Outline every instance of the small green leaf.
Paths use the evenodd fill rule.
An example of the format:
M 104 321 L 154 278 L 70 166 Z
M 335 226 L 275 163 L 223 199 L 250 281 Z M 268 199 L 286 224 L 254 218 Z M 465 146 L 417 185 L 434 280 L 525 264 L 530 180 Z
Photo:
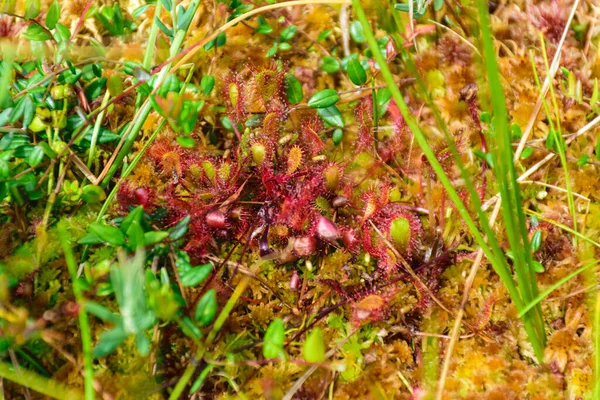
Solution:
M 193 322 L 189 317 L 183 317 L 179 323 L 180 325 L 183 333 L 189 337 L 195 340 L 199 339 L 202 337 L 202 333 L 200 329 Z
M 216 46 L 219 47 L 224 46 L 226 43 L 226 37 L 225 32 L 222 32 L 217 36 L 216 41 Z
M 273 57 L 277 52 L 278 47 L 277 43 L 273 43 L 275 44 L 265 53 L 265 57 Z
M 281 358 L 285 358 L 285 353 L 283 348 L 285 337 L 285 329 L 284 324 L 282 319 L 278 318 L 269 324 L 264 338 L 263 345 L 263 356 L 268 359 Z
M 142 356 L 146 356 L 149 354 L 150 350 L 150 345 L 151 345 L 150 341 L 146 336 L 144 333 L 140 332 L 135 336 L 136 342 L 136 347 L 138 351 L 138 353 Z
M 525 147 L 527 148 L 524 148 L 520 156 L 521 159 L 526 159 L 530 157 L 533 153 L 533 148 L 529 147 Z
M 444 0 L 434 0 L 434 10 L 437 11 L 441 10 L 442 6 L 443 8 Z
M 128 240 L 128 247 L 134 250 L 144 246 L 145 244 L 144 232 L 139 221 L 134 220 L 130 225 L 126 233 L 126 236 Z
M 226 42 L 226 37 L 224 32 L 222 32 L 217 38 L 210 41 L 204 46 L 204 50 L 208 51 L 208 50 L 212 49 L 215 45 L 218 47 L 223 46 Z
M 534 233 L 531 240 L 531 248 L 532 252 L 537 252 L 541 246 L 542 234 L 541 230 L 537 229 Z
M 233 125 L 231 122 L 231 121 L 228 116 L 225 116 L 220 119 L 222 124 L 224 128 L 230 131 L 233 131 Z
M 336 58 L 330 56 L 326 56 L 322 58 L 321 69 L 326 72 L 329 73 L 333 73 L 337 72 L 340 68 L 340 64 Z
M 485 153 L 479 149 L 473 149 L 473 154 L 474 154 L 478 157 L 486 162 L 492 168 L 494 168 L 494 164 L 493 155 L 490 153 Z
M 318 92 L 311 97 L 308 101 L 308 106 L 312 108 L 326 108 L 334 105 L 339 101 L 339 97 L 336 90 L 332 89 L 325 89 Z
M 26 112 L 31 113 L 34 108 L 32 101 L 29 95 L 26 95 L 19 99 L 12 111 L 11 115 L 9 120 L 11 124 L 14 124 L 23 117 L 23 120 Z
M 303 347 L 303 354 L 304 358 L 307 362 L 314 363 L 321 363 L 325 361 L 325 346 L 324 342 L 323 333 L 320 328 L 315 328 L 307 335 L 306 340 Z
M 191 265 L 189 255 L 184 251 L 178 250 L 176 253 L 176 267 L 180 273 L 183 272 L 187 271 L 193 268 Z
M 357 86 L 363 85 L 367 80 L 367 76 L 365 71 L 360 62 L 354 59 L 349 59 L 347 67 L 347 71 L 349 79 Z
M 79 244 L 88 245 L 93 245 L 97 244 L 104 243 L 104 240 L 99 237 L 96 233 L 92 232 L 91 232 L 82 237 L 78 242 Z
M 386 87 L 377 91 L 376 98 L 377 104 L 379 108 L 383 107 L 386 103 L 388 103 L 391 98 L 391 91 Z
M 581 167 L 582 166 L 586 165 L 588 162 L 590 157 L 586 154 L 584 154 L 577 160 L 576 165 Z
M 284 77 L 286 86 L 286 93 L 288 100 L 290 104 L 297 104 L 301 102 L 303 98 L 303 93 L 302 86 L 298 79 L 290 73 L 286 73 Z
M 106 307 L 102 305 L 92 301 L 86 300 L 84 304 L 85 310 L 89 313 L 106 322 L 118 323 L 120 319 L 118 315 L 110 310 Z
M 169 236 L 169 232 L 159 231 L 151 231 L 153 232 L 148 232 L 144 233 L 144 242 L 146 246 L 155 244 L 165 239 Z
M 120 225 L 120 230 L 124 233 L 128 231 L 129 227 L 133 221 L 141 222 L 144 210 L 143 206 L 140 205 L 135 208 L 131 211 L 129 213 L 122 221 Z
M 215 78 L 211 75 L 206 75 L 202 77 L 201 82 L 201 87 L 204 94 L 204 95 L 208 96 L 212 91 L 215 85 Z
M 190 134 L 193 130 L 196 124 L 198 117 L 199 109 L 203 106 L 204 102 L 198 102 L 185 99 L 183 102 L 182 110 L 178 117 L 178 121 L 183 130 L 184 134 Z M 190 147 L 189 146 L 191 142 L 187 140 L 186 147 Z
M 343 130 L 339 128 L 335 129 L 332 135 L 332 139 L 335 146 L 337 146 L 342 142 L 343 138 Z
M 167 11 L 172 11 L 172 1 L 170 0 L 161 0 L 161 2 Z
M 257 33 L 265 34 L 269 34 L 273 32 L 273 28 L 270 25 L 266 24 L 262 24 L 264 25 L 259 25 L 256 30 Z
M 82 188 L 82 193 L 81 197 L 86 203 L 91 204 L 96 204 L 106 199 L 106 194 L 104 190 L 100 186 L 88 184 Z
M 145 4 L 133 10 L 131 15 L 133 16 L 131 17 L 137 18 L 141 17 L 148 9 L 151 5 L 152 4 Z
M 344 121 L 340 111 L 335 105 L 324 108 L 317 108 L 317 112 L 322 119 L 327 123 L 332 126 L 339 128 L 344 128 Z
M 358 21 L 354 21 L 350 26 L 350 34 L 352 39 L 357 43 L 364 43 L 366 40 L 362 26 L 362 24 Z
M 206 264 L 191 268 L 181 268 L 180 275 L 181 284 L 185 287 L 192 287 L 197 285 L 204 281 L 211 273 L 213 268 L 211 264 Z
M 103 240 L 103 241 L 116 246 L 122 246 L 125 242 L 125 236 L 121 230 L 115 227 L 98 223 L 94 223 L 90 225 L 90 230 Z
M 332 33 L 332 31 L 331 29 L 327 29 L 319 34 L 317 38 L 317 42 L 323 41 L 326 38 Z
M 157 17 L 155 17 L 154 20 L 154 22 L 159 29 L 169 37 L 172 37 L 173 35 L 173 30 L 169 28 Z M 214 40 L 210 42 L 214 43 Z
M 23 121 L 22 124 L 24 128 L 28 128 L 32 121 L 35 114 L 35 106 L 32 101 L 30 96 L 25 96 L 24 107 Z
M 26 159 L 27 163 L 32 167 L 37 167 L 41 162 L 45 154 L 44 153 L 43 149 L 39 146 L 35 146 L 27 156 Z
M 122 325 L 117 325 L 116 327 L 110 330 L 100 333 L 100 339 L 97 344 L 93 351 L 93 357 L 98 358 L 103 357 L 111 353 L 121 344 L 126 340 L 128 335 L 125 331 Z
M 196 143 L 194 139 L 188 136 L 180 136 L 176 138 L 176 140 L 182 147 L 189 148 L 194 148 Z
M 211 289 L 204 294 L 198 303 L 196 307 L 195 316 L 195 320 L 203 327 L 208 326 L 212 321 L 216 315 L 217 307 L 216 293 L 215 289 Z
M 180 16 L 177 22 L 177 25 L 178 29 L 185 31 L 188 29 L 193 16 L 193 9 L 189 7 L 187 11 L 182 5 L 178 5 L 178 13 L 176 13 Z
M 41 7 L 40 2 L 40 0 L 27 0 L 25 6 L 25 13 L 24 18 L 25 20 L 29 20 L 35 18 L 39 15 Z
M 60 6 L 59 2 L 55 0 L 51 5 L 47 14 L 46 19 L 46 25 L 48 29 L 53 30 L 56 25 L 59 19 L 60 15 Z
M 292 25 L 285 28 L 281 31 L 280 36 L 281 40 L 286 41 L 290 40 L 296 33 L 297 31 L 297 26 L 293 25 Z
M 511 136 L 512 140 L 517 140 L 521 139 L 522 135 L 522 131 L 519 125 L 515 123 L 514 123 L 510 125 Z
M 286 42 L 283 42 L 278 45 L 278 48 L 283 51 L 287 51 L 291 49 L 291 45 L 290 44 Z
M 537 273 L 543 273 L 545 270 L 544 266 L 541 263 L 537 261 L 533 261 L 532 266 L 533 266 L 533 270 Z
M 55 32 L 55 36 L 59 36 L 60 40 L 62 41 L 66 41 L 70 38 L 71 34 L 70 30 L 67 27 L 60 23 L 57 23 L 55 27 L 56 28 Z
M 188 225 L 191 219 L 192 218 L 188 215 L 181 220 L 174 226 L 169 235 L 170 239 L 175 240 L 177 240 L 181 238 L 186 234 L 188 229 Z
M 0 127 L 2 127 L 6 125 L 9 121 L 13 112 L 14 108 L 11 107 L 6 109 L 1 112 L 0 113 Z M 1 147 L 0 149 L 3 150 Z

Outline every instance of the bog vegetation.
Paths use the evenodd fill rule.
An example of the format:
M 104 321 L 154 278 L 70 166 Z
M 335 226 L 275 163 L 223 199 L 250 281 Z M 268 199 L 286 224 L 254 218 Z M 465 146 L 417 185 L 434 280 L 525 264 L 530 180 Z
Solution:
M 219 398 L 313 399 L 594 398 L 600 395 L 600 303 L 597 268 L 600 237 L 599 122 L 600 8 L 592 2 L 576 0 L 435 1 L 315 0 L 181 0 L 0 0 L 0 394 L 4 398 L 114 399 Z

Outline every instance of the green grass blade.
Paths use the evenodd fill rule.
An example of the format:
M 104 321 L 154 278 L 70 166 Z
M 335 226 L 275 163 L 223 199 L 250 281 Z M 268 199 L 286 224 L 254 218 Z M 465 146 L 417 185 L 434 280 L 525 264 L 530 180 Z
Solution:
M 494 169 L 501 196 L 503 212 L 503 219 L 512 252 L 514 256 L 514 265 L 520 292 L 525 303 L 529 303 L 538 293 L 536 275 L 533 266 L 533 260 L 519 186 L 513 160 L 512 141 L 508 126 L 508 113 L 504 93 L 501 82 L 499 69 L 496 58 L 489 18 L 487 3 L 479 0 L 478 4 L 487 79 L 489 84 L 491 97 L 491 105 L 495 115 L 493 123 L 495 133 L 490 148 L 493 154 L 495 165 Z M 536 348 L 536 355 L 540 361 L 543 356 L 543 344 L 545 340 L 545 334 L 542 315 L 540 306 L 531 310 L 537 338 L 542 344 L 542 348 Z
M 570 213 L 573 220 L 573 227 L 577 232 L 577 215 L 572 188 L 571 180 L 569 176 L 567 159 L 566 156 L 566 144 L 562 132 L 560 120 L 560 113 L 553 85 L 551 84 L 549 88 L 551 95 L 552 103 L 555 111 L 556 119 L 556 129 L 550 132 L 554 134 L 554 142 L 556 145 L 561 163 L 565 176 L 565 185 L 567 192 L 567 200 Z M 540 33 L 540 43 L 541 43 L 543 59 L 547 74 L 550 74 L 550 69 L 548 61 L 544 37 L 542 33 Z M 577 239 L 575 236 L 574 241 L 574 245 L 577 246 Z M 549 122 L 552 120 L 547 110 Z
M 94 375 L 93 366 L 92 347 L 91 330 L 88 317 L 83 305 L 85 302 L 84 294 L 77 277 L 77 265 L 68 238 L 70 237 L 65 220 L 61 220 L 58 225 L 58 234 L 61 245 L 63 248 L 65 259 L 71 277 L 73 290 L 76 300 L 81 307 L 78 314 L 83 351 L 84 369 L 84 378 L 85 400 L 94 400 L 95 394 L 93 384 Z
M 592 267 L 600 263 L 600 261 L 594 261 L 580 268 L 566 276 L 561 279 L 538 295 L 533 301 L 525 306 L 523 310 L 520 311 L 519 316 L 520 318 L 524 315 L 535 306 L 539 304 L 542 301 L 550 294 L 564 284 L 578 275 Z
M 0 362 L 0 378 L 6 379 L 35 391 L 51 398 L 62 400 L 72 400 L 83 399 L 82 393 L 54 380 L 43 377 L 33 372 L 21 368 L 18 372 L 14 370 L 13 366 L 7 363 Z

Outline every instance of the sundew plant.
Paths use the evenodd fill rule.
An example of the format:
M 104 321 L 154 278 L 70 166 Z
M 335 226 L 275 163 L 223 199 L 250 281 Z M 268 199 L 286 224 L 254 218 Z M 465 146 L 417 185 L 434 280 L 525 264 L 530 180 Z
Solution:
M 591 399 L 600 397 L 600 302 L 598 268 L 600 248 L 600 93 L 600 8 L 592 2 L 576 0 L 437 1 L 371 0 L 73 0 L 0 0 L 0 397 L 8 399 L 457 399 Z

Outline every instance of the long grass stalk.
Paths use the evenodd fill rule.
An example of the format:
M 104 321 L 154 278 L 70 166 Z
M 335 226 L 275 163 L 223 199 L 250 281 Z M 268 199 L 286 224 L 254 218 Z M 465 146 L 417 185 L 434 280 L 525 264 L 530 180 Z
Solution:
M 106 109 L 102 109 L 102 110 L 98 115 L 95 122 L 89 149 L 88 152 L 88 158 L 86 166 L 90 169 L 94 160 L 97 142 L 99 135 L 102 122 L 104 118 L 105 113 Z M 110 96 L 110 92 L 107 90 L 102 100 L 101 108 L 104 108 L 107 104 L 109 100 Z
M 560 113 L 553 85 L 550 85 L 549 88 L 551 95 L 552 102 L 555 113 L 556 123 L 556 129 L 553 129 L 549 134 L 553 134 L 553 140 L 556 146 L 565 176 L 565 185 L 567 192 L 567 197 L 568 207 L 572 217 L 574 230 L 577 230 L 577 214 L 572 189 L 571 180 L 569 176 L 567 159 L 566 156 L 566 144 L 562 132 L 560 120 Z M 540 33 L 540 39 L 544 63 L 547 75 L 550 75 L 550 68 L 548 62 L 547 54 L 544 37 L 542 33 Z M 574 246 L 577 246 L 577 237 L 573 237 Z M 552 121 L 549 114 L 548 116 L 549 121 Z
M 158 24 L 155 22 L 156 18 L 160 18 L 162 6 L 162 1 L 156 1 L 155 6 L 155 10 L 153 23 L 152 23 L 148 40 L 147 47 L 145 52 L 143 61 L 142 65 L 144 69 L 149 70 L 151 66 L 154 53 L 155 46 L 158 35 L 159 29 Z
M 62 400 L 74 400 L 83 399 L 81 392 L 73 389 L 55 380 L 49 379 L 27 370 L 21 369 L 17 372 L 11 364 L 0 362 L 0 378 L 6 379 L 30 389 L 51 398 Z
M 94 375 L 93 366 L 92 346 L 91 331 L 88 316 L 83 304 L 85 304 L 85 299 L 82 288 L 77 277 L 77 266 L 69 240 L 69 234 L 64 220 L 61 220 L 58 225 L 58 232 L 59 240 L 63 249 L 66 263 L 71 277 L 73 290 L 75 298 L 80 307 L 78 315 L 83 351 L 84 371 L 84 391 L 86 400 L 94 400 L 95 394 L 93 384 Z
M 491 95 L 491 106 L 495 113 L 493 125 L 495 133 L 491 149 L 495 160 L 494 168 L 501 197 L 504 221 L 508 238 L 514 257 L 514 266 L 519 288 L 524 302 L 528 303 L 538 295 L 536 274 L 533 265 L 533 260 L 524 211 L 522 207 L 522 200 L 515 167 L 513 161 L 512 140 L 508 125 L 508 113 L 498 65 L 495 54 L 487 4 L 483 1 L 478 1 L 482 37 L 483 53 L 485 60 L 486 73 Z M 528 332 L 530 339 L 535 336 L 537 341 L 541 342 L 542 347 L 535 350 L 538 360 L 542 359 L 545 340 L 544 322 L 541 309 L 538 305 L 529 312 L 534 320 L 533 327 L 536 333 Z
M 408 126 L 434 171 L 450 197 L 474 238 L 479 245 L 507 288 L 517 310 L 521 310 L 524 304 L 520 291 L 512 277 L 510 269 L 485 218 L 479 218 L 494 250 L 488 245 L 453 186 L 450 180 L 444 171 L 428 143 L 426 138 L 416 123 L 395 83 L 392 75 L 383 56 L 380 54 L 378 46 L 368 21 L 359 0 L 353 0 L 353 6 L 358 19 L 363 27 L 364 33 L 375 59 L 379 65 L 382 77 L 386 83 Z M 539 361 L 542 357 L 544 344 L 543 329 L 539 318 L 535 319 L 527 315 L 523 319 L 524 325 Z M 524 290 L 531 295 L 531 286 L 527 286 Z M 479 201 L 474 201 L 476 210 L 481 208 L 477 206 Z

